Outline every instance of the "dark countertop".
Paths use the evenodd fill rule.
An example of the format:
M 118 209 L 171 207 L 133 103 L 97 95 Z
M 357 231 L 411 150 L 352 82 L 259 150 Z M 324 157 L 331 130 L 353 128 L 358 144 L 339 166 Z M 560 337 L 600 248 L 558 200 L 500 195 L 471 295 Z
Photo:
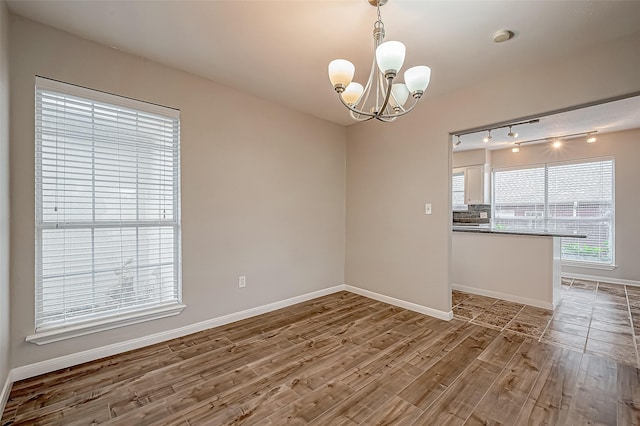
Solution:
M 517 229 L 499 229 L 495 228 L 490 224 L 472 224 L 458 225 L 456 224 L 451 227 L 454 232 L 463 232 L 476 233 L 493 234 L 516 235 L 534 236 L 559 237 L 586 238 L 587 234 L 572 234 L 553 231 L 547 231 L 539 229 L 535 230 Z

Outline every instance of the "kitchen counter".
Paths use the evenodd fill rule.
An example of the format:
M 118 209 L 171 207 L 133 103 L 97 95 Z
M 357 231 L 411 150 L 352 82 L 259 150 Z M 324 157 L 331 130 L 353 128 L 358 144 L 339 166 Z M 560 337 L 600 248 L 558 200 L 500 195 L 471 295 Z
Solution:
M 489 224 L 480 224 L 478 225 L 453 225 L 452 230 L 456 232 L 469 232 L 476 233 L 495 234 L 516 235 L 539 236 L 561 237 L 582 238 L 586 238 L 587 234 L 581 234 L 565 233 L 557 231 L 548 231 L 539 229 L 537 230 L 515 229 L 502 229 L 494 227 Z
M 571 234 L 544 230 L 510 229 L 500 229 L 490 224 L 465 224 L 452 227 L 452 273 L 451 278 L 452 288 L 468 292 L 536 306 L 552 310 L 559 303 L 561 292 L 560 274 L 561 270 L 561 237 L 586 238 L 585 234 Z

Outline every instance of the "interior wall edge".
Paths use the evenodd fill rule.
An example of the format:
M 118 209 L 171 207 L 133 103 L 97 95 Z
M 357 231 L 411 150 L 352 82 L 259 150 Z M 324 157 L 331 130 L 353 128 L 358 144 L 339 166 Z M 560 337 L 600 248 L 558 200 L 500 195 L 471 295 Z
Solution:
M 6 380 L 0 393 L 0 416 L 4 411 L 5 407 L 8 400 L 12 384 L 13 384 L 13 379 L 12 370 L 9 370 Z
M 442 311 L 418 304 L 378 293 L 358 287 L 349 285 L 345 285 L 345 290 L 357 294 L 385 303 L 410 310 L 419 313 L 447 321 L 453 319 L 453 311 Z
M 10 208 L 9 204 L 10 184 L 9 170 L 10 166 L 9 155 L 10 134 L 9 123 L 10 119 L 9 94 L 10 79 L 9 66 L 10 49 L 9 40 L 9 11 L 5 1 L 0 0 L 0 385 L 5 379 L 8 384 L 11 380 L 11 365 L 12 359 L 10 347 L 10 338 L 11 334 L 10 325 L 10 271 L 9 266 L 10 240 Z M 0 414 L 8 396 L 8 389 L 6 384 L 0 393 Z

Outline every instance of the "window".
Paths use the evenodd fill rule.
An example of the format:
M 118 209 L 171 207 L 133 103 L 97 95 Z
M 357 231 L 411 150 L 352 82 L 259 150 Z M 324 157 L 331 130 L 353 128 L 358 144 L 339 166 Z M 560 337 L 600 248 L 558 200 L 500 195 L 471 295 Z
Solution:
M 467 210 L 467 207 L 465 203 L 465 176 L 464 171 L 456 172 L 452 173 L 452 210 L 457 211 L 463 210 Z
M 36 85 L 36 334 L 79 324 L 106 323 L 105 319 L 132 318 L 130 322 L 176 314 L 184 307 L 181 302 L 180 216 L 179 189 L 179 111 L 37 77 Z
M 613 247 L 614 231 L 614 160 L 601 160 L 567 164 L 550 164 L 523 169 L 499 170 L 494 171 L 494 224 L 499 227 L 542 229 L 567 233 L 587 233 L 587 239 L 569 238 L 562 238 L 562 257 L 563 261 L 613 265 L 614 257 Z

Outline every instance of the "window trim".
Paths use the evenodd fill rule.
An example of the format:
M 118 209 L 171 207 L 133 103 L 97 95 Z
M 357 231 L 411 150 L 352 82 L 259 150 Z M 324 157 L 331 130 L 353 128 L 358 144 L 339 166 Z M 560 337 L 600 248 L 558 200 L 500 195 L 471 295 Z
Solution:
M 176 315 L 180 314 L 186 307 L 182 298 L 182 279 L 181 194 L 180 139 L 180 109 L 173 108 L 134 99 L 42 77 L 36 75 L 34 89 L 34 107 L 37 107 L 37 90 L 59 92 L 72 96 L 135 110 L 145 113 L 160 115 L 178 121 L 178 137 L 177 148 L 178 156 L 176 164 L 176 191 L 174 203 L 175 226 L 178 232 L 174 234 L 174 264 L 177 269 L 176 274 L 177 299 L 150 306 L 141 306 L 137 309 L 119 313 L 99 318 L 91 318 L 69 324 L 41 325 L 36 329 L 38 312 L 37 301 L 34 307 L 34 334 L 27 336 L 25 340 L 33 344 L 41 345 L 112 329 Z M 41 231 L 50 228 L 48 224 L 39 223 L 37 215 L 34 225 L 36 247 L 40 246 Z M 39 258 L 41 255 L 36 248 L 34 293 L 37 300 L 38 271 Z M 106 224 L 93 222 L 86 228 L 99 227 Z M 36 208 L 39 193 L 36 187 Z M 39 117 L 36 111 L 35 120 Z M 38 172 L 36 166 L 36 178 Z
M 181 313 L 187 306 L 181 303 L 171 303 L 165 305 L 123 314 L 115 315 L 111 317 L 88 321 L 65 326 L 59 326 L 48 328 L 43 328 L 39 331 L 26 337 L 25 341 L 39 345 L 42 345 L 82 336 L 108 330 L 154 320 L 177 315 Z

